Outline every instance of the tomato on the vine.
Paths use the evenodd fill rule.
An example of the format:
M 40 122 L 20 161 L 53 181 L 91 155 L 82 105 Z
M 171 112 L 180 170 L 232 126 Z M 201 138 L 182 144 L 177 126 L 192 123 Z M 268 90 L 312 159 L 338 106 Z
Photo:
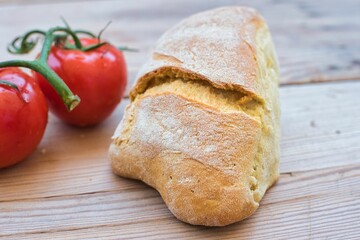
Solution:
M 37 42 L 29 37 L 35 34 L 44 36 L 44 42 L 38 59 L 31 61 L 17 59 L 0 62 L 0 168 L 12 165 L 24 159 L 35 150 L 43 135 L 46 127 L 48 110 L 47 99 L 52 112 L 67 123 L 79 126 L 87 126 L 96 124 L 102 121 L 112 113 L 122 98 L 127 82 L 127 72 L 125 60 L 121 51 L 108 43 L 100 41 L 101 31 L 97 37 L 93 34 L 84 30 L 72 31 L 68 25 L 64 27 L 54 27 L 46 31 L 34 29 L 14 39 L 7 48 L 9 52 L 15 54 L 25 54 L 33 50 Z M 16 67 L 24 67 L 34 70 L 34 76 L 30 76 Z M 84 34 L 91 37 L 79 39 L 78 34 Z M 67 41 L 70 36 L 73 42 Z
M 36 78 L 49 103 L 50 111 L 64 121 L 70 124 L 80 126 L 88 126 L 96 124 L 102 121 L 112 113 L 120 101 L 124 93 L 127 82 L 127 72 L 125 60 L 122 52 L 110 44 L 106 44 L 92 50 L 86 51 L 82 51 L 78 49 L 66 49 L 60 46 L 54 45 L 51 48 L 47 64 L 61 77 L 74 94 L 79 96 L 81 100 L 80 104 L 73 110 L 69 112 L 64 105 L 61 99 L 55 91 L 42 75 L 35 73 Z M 94 38 L 82 38 L 80 40 L 83 46 L 90 46 L 98 43 L 98 39 Z
M 34 77 L 27 74 L 20 69 L 15 67 L 5 68 L 0 69 L 0 157 L 0 168 L 11 166 L 23 160 L 35 150 L 43 135 L 46 127 L 48 114 L 48 108 L 46 100 Z

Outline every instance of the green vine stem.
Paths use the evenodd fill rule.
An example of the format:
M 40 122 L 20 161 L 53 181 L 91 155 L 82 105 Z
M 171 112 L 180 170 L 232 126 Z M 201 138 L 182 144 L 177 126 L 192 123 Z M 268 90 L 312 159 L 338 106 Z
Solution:
M 18 87 L 16 87 L 18 86 L 8 81 L 4 80 L 0 80 L 0 85 L 3 85 L 14 89 L 18 92 L 20 93 L 20 91 Z
M 51 47 L 55 37 L 54 34 L 56 32 L 64 32 L 72 37 L 74 41 L 75 47 L 82 49 L 83 47 L 80 40 L 73 31 L 67 28 L 57 27 L 49 29 L 46 33 L 38 30 L 32 31 L 27 33 L 21 38 L 15 39 L 9 48 L 12 53 L 16 53 L 21 54 L 29 52 L 34 47 L 36 43 L 26 40 L 33 34 L 41 34 L 45 35 L 45 39 L 40 56 L 38 59 L 32 61 L 20 60 L 12 60 L 8 61 L 0 62 L 0 68 L 5 67 L 23 67 L 31 69 L 43 75 L 59 95 L 63 101 L 65 105 L 69 111 L 73 110 L 80 102 L 80 98 L 72 93 L 72 92 L 60 77 L 48 66 L 47 61 Z M 20 48 L 16 46 L 16 42 L 21 40 Z
M 0 78 L 0 86 L 2 85 L 10 88 L 15 90 L 16 92 L 21 98 L 23 102 L 27 103 L 27 102 L 24 98 L 20 90 L 17 86 L 17 85 L 14 84 L 8 81 L 4 80 L 1 80 Z
M 80 102 L 80 98 L 72 93 L 68 87 L 58 75 L 45 63 L 40 59 L 32 61 L 15 60 L 0 62 L 0 67 L 23 67 L 31 69 L 43 75 L 57 92 L 63 101 L 65 105 L 69 111 L 73 110 Z
M 55 90 L 61 98 L 69 111 L 73 110 L 80 102 L 80 98 L 72 93 L 72 92 L 60 77 L 48 66 L 47 61 L 53 42 L 63 44 L 64 49 L 75 49 L 86 52 L 107 44 L 107 43 L 100 40 L 101 35 L 105 29 L 110 23 L 106 25 L 104 29 L 100 31 L 99 35 L 97 36 L 90 32 L 82 30 L 72 30 L 63 18 L 66 27 L 57 27 L 51 28 L 46 32 L 39 30 L 33 30 L 26 33 L 22 36 L 17 38 L 8 46 L 8 51 L 13 54 L 25 54 L 31 51 L 37 44 L 38 40 L 29 40 L 31 36 L 36 34 L 44 37 L 44 41 L 40 55 L 38 59 L 32 61 L 20 60 L 13 60 L 0 62 L 0 68 L 5 67 L 22 67 L 31 69 L 41 74 L 50 84 Z M 98 43 L 84 47 L 81 42 L 77 34 L 83 34 L 98 39 Z M 124 47 L 120 47 L 119 50 L 126 51 L 135 51 L 137 50 Z M 70 36 L 73 40 L 74 44 L 67 43 L 67 37 Z

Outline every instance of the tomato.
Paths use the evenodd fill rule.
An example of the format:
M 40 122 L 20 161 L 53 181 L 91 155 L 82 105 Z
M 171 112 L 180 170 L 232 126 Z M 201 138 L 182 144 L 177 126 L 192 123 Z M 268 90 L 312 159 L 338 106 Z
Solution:
M 122 52 L 108 43 L 98 48 L 85 52 L 77 49 L 71 50 L 62 48 L 55 45 L 51 48 L 48 60 L 48 64 L 63 80 L 72 91 L 72 92 L 80 97 L 81 101 L 79 105 L 73 110 L 69 112 L 56 92 L 40 74 L 34 73 L 40 85 L 40 86 L 48 100 L 51 112 L 64 121 L 70 124 L 78 126 L 88 126 L 96 124 L 102 121 L 112 113 L 121 100 L 124 93 L 127 82 L 127 72 L 125 60 Z M 98 43 L 98 39 L 82 38 L 81 43 L 86 46 Z
M 34 151 L 42 138 L 46 127 L 48 114 L 48 107 L 46 99 L 36 81 L 33 77 L 27 74 L 20 69 L 11 67 L 13 68 L 0 68 L 0 79 L 17 86 L 18 90 L 4 84 L 0 84 L 0 168 L 8 167 L 23 160 Z

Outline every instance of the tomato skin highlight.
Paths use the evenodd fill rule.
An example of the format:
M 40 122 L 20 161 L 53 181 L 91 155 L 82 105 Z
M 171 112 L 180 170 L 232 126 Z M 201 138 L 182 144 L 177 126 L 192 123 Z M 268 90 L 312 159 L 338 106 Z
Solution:
M 46 99 L 37 83 L 35 79 L 18 68 L 13 67 L 9 68 L 0 68 L 0 79 L 10 82 L 16 85 L 20 91 L 20 93 L 14 89 L 0 84 L 0 168 L 8 167 L 17 163 L 23 160 L 33 152 L 42 139 L 47 124 L 48 116 L 48 107 Z
M 80 97 L 81 101 L 79 105 L 69 113 L 58 95 L 46 80 L 40 74 L 35 73 L 36 78 L 49 103 L 50 111 L 62 120 L 72 125 L 81 126 L 90 126 L 99 123 L 109 116 L 120 102 L 124 93 L 127 82 L 127 71 L 125 59 L 121 51 L 108 43 L 98 48 L 85 52 L 78 50 L 69 50 L 54 46 L 51 48 L 48 60 L 48 64 L 64 81 L 73 92 Z M 98 43 L 98 39 L 82 38 L 81 41 L 84 46 L 87 46 Z

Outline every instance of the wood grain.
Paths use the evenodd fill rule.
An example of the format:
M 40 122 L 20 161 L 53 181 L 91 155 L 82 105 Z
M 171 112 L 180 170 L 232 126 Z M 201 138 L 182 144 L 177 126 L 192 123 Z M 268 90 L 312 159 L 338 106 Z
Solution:
M 110 119 L 98 127 L 82 130 L 66 126 L 52 117 L 44 139 L 36 153 L 28 160 L 12 168 L 0 172 L 0 235 L 6 239 L 59 239 L 63 238 L 82 239 L 90 236 L 101 239 L 128 239 L 134 237 L 150 239 L 183 237 L 189 239 L 238 237 L 264 239 L 268 239 L 270 233 L 278 239 L 287 239 L 291 236 L 306 239 L 316 239 L 330 237 L 344 237 L 348 239 L 359 237 L 360 225 L 353 220 L 360 217 L 360 192 L 358 186 L 360 179 L 360 130 L 359 125 L 360 115 L 359 106 L 354 106 L 353 101 L 359 98 L 360 82 L 350 82 L 341 84 L 323 84 L 281 87 L 282 117 L 282 144 L 281 179 L 269 192 L 263 201 L 262 206 L 253 217 L 239 224 L 235 224 L 228 227 L 211 229 L 191 226 L 177 221 L 167 209 L 157 192 L 142 183 L 117 177 L 111 173 L 107 157 L 107 150 L 111 135 L 122 115 L 126 99 Z
M 126 190 L 134 187 L 134 181 L 120 180 L 111 173 L 107 152 L 110 142 L 110 138 L 122 116 L 126 104 L 129 100 L 124 100 L 115 113 L 105 122 L 96 128 L 80 129 L 67 126 L 50 116 L 49 124 L 44 137 L 37 151 L 26 161 L 12 168 L 0 172 L 0 201 L 12 201 L 32 198 L 49 197 L 105 191 Z M 282 106 L 281 173 L 288 173 L 356 164 L 360 164 L 360 105 L 354 104 L 354 100 L 360 102 L 360 82 L 350 82 L 341 84 L 324 84 L 284 87 L 280 89 Z
M 7 170 L 3 170 L 0 175 L 0 201 L 18 200 L 31 198 L 48 197 L 103 191 L 124 190 L 133 187 L 133 181 L 118 181 L 117 177 L 111 174 L 111 170 L 108 161 L 107 150 L 110 144 L 110 138 L 122 116 L 124 108 L 129 100 L 124 100 L 112 117 L 96 128 L 84 129 L 73 128 L 63 124 L 51 116 L 45 136 L 36 152 L 25 162 Z M 280 170 L 284 173 L 317 169 L 360 163 L 360 106 L 352 103 L 359 102 L 360 82 L 353 83 L 309 85 L 311 86 L 285 87 L 280 88 L 282 107 L 282 122 L 281 161 Z
M 280 168 L 282 172 L 302 171 L 349 164 L 360 163 L 360 97 L 359 93 L 360 89 L 360 82 L 353 83 L 347 82 L 340 84 L 315 84 L 299 86 L 284 87 L 280 88 L 282 110 L 281 125 L 282 134 L 281 147 L 281 152 L 282 162 Z
M 245 221 L 222 228 L 208 228 L 192 226 L 176 220 L 166 207 L 158 193 L 141 182 L 120 178 L 111 173 L 107 152 L 112 134 L 123 115 L 124 108 L 129 100 L 125 99 L 110 118 L 95 128 L 79 129 L 64 125 L 51 115 L 45 136 L 35 153 L 25 161 L 11 168 L 0 171 L 0 239 L 181 239 L 360 239 L 360 94 L 360 2 L 352 0 L 335 1 L 337 0 L 251 1 L 240 0 L 208 1 L 174 0 L 166 3 L 160 0 L 117 1 L 113 0 L 102 1 L 36 0 L 0 0 L 0 52 L 1 60 L 13 58 L 5 50 L 6 44 L 19 34 L 34 27 L 44 29 L 61 23 L 58 16 L 63 15 L 74 27 L 98 31 L 110 20 L 114 21 L 104 36 L 117 45 L 127 45 L 139 49 L 139 53 L 125 53 L 128 64 L 130 86 L 151 48 L 162 33 L 181 19 L 196 12 L 224 5 L 248 5 L 259 9 L 269 23 L 278 52 L 282 74 L 280 91 L 282 108 L 281 177 L 277 184 L 269 190 L 256 214 Z M 23 59 L 32 59 L 34 54 L 27 56 L 17 56 Z
M 347 166 L 292 174 L 282 174 L 280 180 L 268 193 L 262 202 L 259 210 L 250 218 L 241 223 L 234 224 L 223 228 L 208 228 L 192 226 L 179 221 L 169 212 L 156 191 L 138 183 L 136 187 L 131 189 L 96 193 L 24 200 L 19 201 L 15 204 L 8 202 L 2 203 L 0 209 L 0 224 L 2 228 L 0 238 L 9 239 L 63 239 L 67 238 L 76 239 L 92 238 L 105 239 L 128 239 L 132 238 L 153 239 L 177 239 L 181 238 L 192 239 L 225 239 L 229 238 L 250 239 L 269 239 L 270 235 L 274 239 L 321 239 L 329 238 L 336 239 L 355 239 L 360 237 L 360 221 L 353 221 L 360 218 L 360 165 Z
M 5 46 L 16 36 L 32 28 L 46 29 L 52 26 L 62 24 L 58 17 L 63 16 L 76 28 L 85 28 L 97 32 L 104 27 L 108 21 L 112 19 L 112 24 L 104 34 L 105 38 L 110 39 L 115 45 L 127 45 L 139 49 L 139 53 L 126 53 L 129 71 L 129 81 L 133 82 L 137 72 L 151 48 L 163 32 L 183 18 L 200 11 L 226 5 L 247 5 L 257 8 L 266 18 L 271 29 L 277 50 L 281 68 L 281 84 L 295 84 L 311 82 L 360 79 L 360 25 L 360 1 L 346 0 L 339 2 L 335 0 L 324 0 L 316 1 L 306 0 L 284 1 L 277 0 L 269 1 L 249 1 L 241 0 L 207 1 L 177 0 L 165 5 L 161 0 L 150 1 L 140 0 L 138 1 L 92 1 L 88 2 L 80 1 L 73 2 L 67 1 L 47 4 L 37 0 L 35 4 L 13 5 L 7 0 L 0 8 L 0 35 L 4 37 L 0 39 L 0 54 L 4 60 L 13 57 L 6 53 Z M 33 54 L 24 58 L 33 58 Z

